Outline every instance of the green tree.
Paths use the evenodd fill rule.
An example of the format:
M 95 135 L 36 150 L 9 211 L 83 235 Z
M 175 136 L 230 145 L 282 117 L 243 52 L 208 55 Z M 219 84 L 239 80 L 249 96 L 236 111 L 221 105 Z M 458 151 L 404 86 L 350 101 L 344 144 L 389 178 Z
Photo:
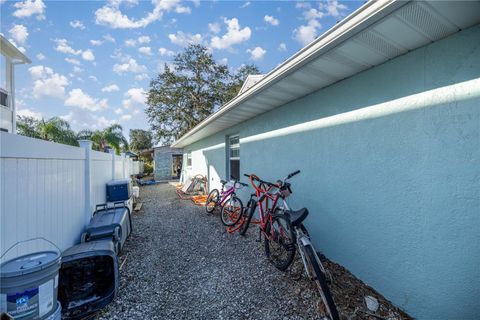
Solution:
M 152 148 L 153 144 L 152 139 L 153 139 L 152 134 L 150 131 L 148 131 L 140 129 L 131 129 L 129 134 L 130 136 L 130 146 L 131 150 L 137 152 L 148 149 Z
M 40 133 L 38 132 L 38 128 L 39 120 L 29 116 L 17 116 L 17 121 L 16 126 L 17 134 L 33 138 L 41 139 Z
M 124 150 L 128 149 L 128 143 L 126 139 L 123 135 L 123 129 L 121 125 L 117 124 L 114 124 L 104 129 L 92 131 L 88 130 L 83 130 L 78 133 L 78 138 L 91 140 L 93 142 L 93 146 L 95 150 L 106 151 L 109 147 L 114 149 L 118 155 L 122 149 Z
M 69 123 L 65 120 L 58 117 L 53 117 L 47 120 L 44 119 L 38 120 L 32 117 L 26 117 L 19 116 L 17 123 L 17 133 L 26 136 L 60 143 L 74 146 L 78 146 L 77 137 L 76 133 L 71 128 Z
M 225 102 L 227 89 L 226 85 L 230 76 L 227 66 L 216 63 L 211 54 L 206 47 L 199 45 L 191 45 L 174 57 L 172 66 L 165 64 L 164 71 L 159 74 L 157 78 L 151 81 L 147 99 L 148 106 L 146 110 L 147 117 L 153 133 L 155 141 L 160 141 L 164 143 L 169 143 L 178 138 L 204 119 Z

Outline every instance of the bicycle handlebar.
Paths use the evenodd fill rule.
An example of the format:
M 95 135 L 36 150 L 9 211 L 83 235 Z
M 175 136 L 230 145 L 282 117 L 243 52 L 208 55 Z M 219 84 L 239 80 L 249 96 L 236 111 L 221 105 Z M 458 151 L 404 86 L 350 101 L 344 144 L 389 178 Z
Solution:
M 273 183 L 263 180 L 262 180 L 255 176 L 254 179 L 269 186 L 274 186 L 278 187 L 280 185 L 277 183 Z M 288 175 L 287 177 L 283 179 L 282 183 L 296 175 L 300 173 L 301 171 L 299 170 L 297 170 L 289 174 Z M 245 174 L 243 175 L 251 179 L 251 175 L 247 174 Z

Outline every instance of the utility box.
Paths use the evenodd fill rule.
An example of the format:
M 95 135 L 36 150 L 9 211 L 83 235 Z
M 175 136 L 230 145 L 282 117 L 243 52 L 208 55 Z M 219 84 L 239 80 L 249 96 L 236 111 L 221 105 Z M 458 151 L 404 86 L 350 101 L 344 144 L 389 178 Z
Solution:
M 127 238 L 130 234 L 132 230 L 131 212 L 124 202 L 118 202 L 113 204 L 113 206 L 106 204 L 97 205 L 96 209 L 92 218 L 81 238 L 81 243 L 104 239 L 112 240 L 117 255 L 120 253 Z
M 131 179 L 123 179 L 121 180 L 113 180 L 109 181 L 106 185 L 106 198 L 107 202 L 127 201 L 131 196 L 132 191 L 131 184 Z
M 68 249 L 62 254 L 62 262 L 59 274 L 59 278 L 58 299 L 62 306 L 62 319 L 82 319 L 100 310 L 113 300 L 119 288 L 119 268 L 117 255 L 116 255 L 113 242 L 109 239 L 79 244 Z

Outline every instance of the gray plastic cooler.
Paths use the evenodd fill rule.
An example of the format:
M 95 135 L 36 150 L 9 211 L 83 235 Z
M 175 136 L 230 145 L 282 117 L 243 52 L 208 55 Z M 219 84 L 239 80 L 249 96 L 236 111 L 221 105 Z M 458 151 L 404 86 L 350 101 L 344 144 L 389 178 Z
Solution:
M 121 254 L 120 253 L 126 240 L 132 231 L 131 214 L 130 210 L 124 202 L 119 202 L 110 207 L 108 204 L 97 205 L 97 209 L 94 214 L 88 226 L 82 236 L 82 242 L 87 242 L 102 239 L 112 239 L 117 254 Z
M 59 275 L 58 299 L 62 305 L 62 319 L 81 319 L 101 309 L 113 300 L 118 290 L 119 284 L 119 269 L 118 260 L 112 240 L 100 240 L 80 244 L 67 249 L 62 256 L 62 263 Z

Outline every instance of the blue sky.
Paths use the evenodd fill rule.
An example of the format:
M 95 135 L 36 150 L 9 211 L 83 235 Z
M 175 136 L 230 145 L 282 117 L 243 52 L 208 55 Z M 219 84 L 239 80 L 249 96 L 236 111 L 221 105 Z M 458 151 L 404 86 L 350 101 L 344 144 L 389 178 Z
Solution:
M 29 65 L 16 66 L 17 108 L 20 114 L 46 118 L 57 116 L 67 119 L 75 130 L 87 128 L 99 129 L 113 123 L 121 123 L 127 137 L 130 128 L 149 128 L 144 113 L 144 92 L 148 90 L 150 79 L 156 76 L 178 51 L 190 42 L 201 43 L 209 47 L 217 61 L 227 64 L 233 71 L 245 63 L 255 63 L 264 74 L 275 67 L 347 15 L 362 5 L 363 1 L 332 1 L 309 2 L 285 1 L 185 1 L 165 0 L 56 1 L 26 0 L 17 2 L 1 0 L 1 33 L 23 51 L 33 62 Z

